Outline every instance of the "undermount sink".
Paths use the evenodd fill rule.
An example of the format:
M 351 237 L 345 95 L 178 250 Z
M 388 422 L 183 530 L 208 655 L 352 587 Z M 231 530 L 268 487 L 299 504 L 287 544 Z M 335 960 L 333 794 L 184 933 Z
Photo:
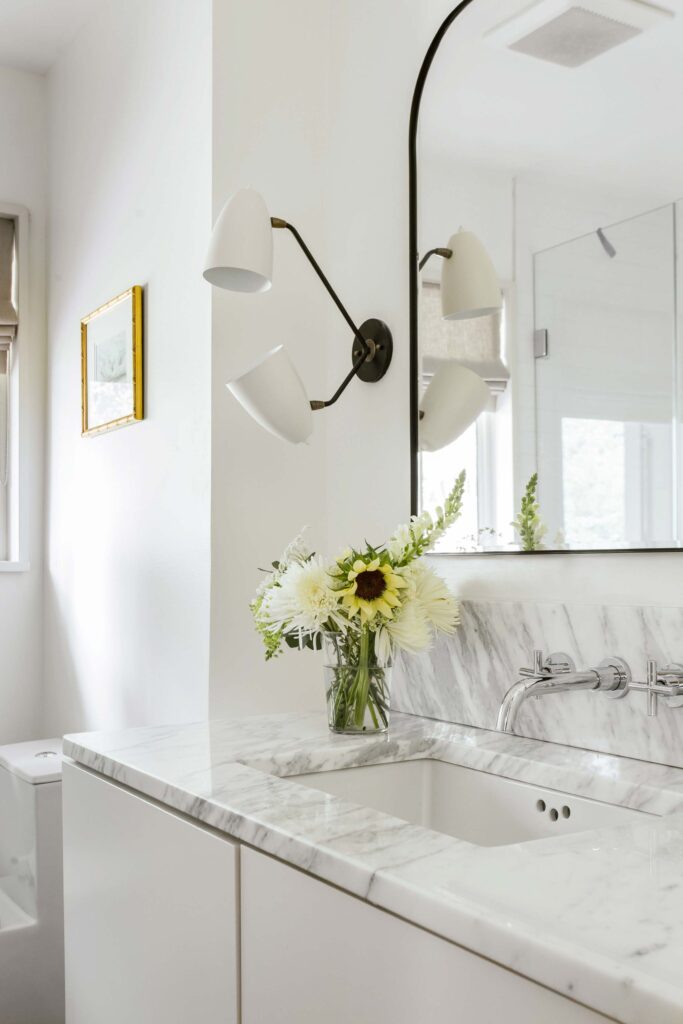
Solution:
M 289 777 L 293 781 L 415 824 L 482 846 L 507 845 L 599 828 L 622 825 L 652 817 L 648 813 L 575 796 L 433 759 L 422 759 L 305 774 Z

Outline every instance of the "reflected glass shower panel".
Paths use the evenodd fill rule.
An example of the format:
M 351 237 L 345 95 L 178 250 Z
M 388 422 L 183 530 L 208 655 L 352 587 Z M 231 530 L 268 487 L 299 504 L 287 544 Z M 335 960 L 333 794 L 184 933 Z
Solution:
M 669 205 L 534 255 L 535 326 L 548 332 L 547 356 L 536 359 L 535 370 L 539 499 L 550 542 L 585 548 L 676 546 L 679 535 L 676 480 L 678 395 L 676 347 L 675 208 Z

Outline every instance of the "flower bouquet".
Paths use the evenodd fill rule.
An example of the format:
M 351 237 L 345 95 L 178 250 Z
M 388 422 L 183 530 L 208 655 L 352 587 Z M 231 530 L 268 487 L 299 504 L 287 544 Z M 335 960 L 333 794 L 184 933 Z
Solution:
M 452 633 L 459 622 L 458 604 L 442 579 L 420 559 L 461 513 L 465 476 L 462 471 L 445 502 L 433 515 L 425 511 L 397 529 L 385 546 L 346 550 L 330 564 L 308 549 L 300 534 L 288 547 L 280 560 L 273 563 L 250 606 L 257 629 L 264 643 L 266 660 L 278 655 L 284 644 L 292 648 L 319 650 L 326 646 L 325 675 L 329 726 L 333 732 L 354 733 L 385 731 L 388 726 L 390 703 L 390 672 L 395 649 L 415 653 L 428 648 L 437 632 Z

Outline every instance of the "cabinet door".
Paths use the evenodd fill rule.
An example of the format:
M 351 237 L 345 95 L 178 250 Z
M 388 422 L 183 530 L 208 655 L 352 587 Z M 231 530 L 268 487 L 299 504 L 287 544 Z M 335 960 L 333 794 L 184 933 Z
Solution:
M 487 1024 L 501 1020 L 508 1024 L 606 1024 L 607 1019 L 557 994 L 258 852 L 243 848 L 241 858 L 242 923 L 242 1024 L 428 1024 Z
M 204 829 L 162 807 L 80 767 L 66 763 L 63 776 L 66 998 L 66 1024 L 227 1024 L 237 1024 L 237 934 L 237 847 L 229 840 Z

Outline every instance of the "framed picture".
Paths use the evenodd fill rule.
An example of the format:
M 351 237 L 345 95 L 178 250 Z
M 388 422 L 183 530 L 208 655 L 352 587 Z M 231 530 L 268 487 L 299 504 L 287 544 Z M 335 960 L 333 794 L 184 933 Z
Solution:
M 86 316 L 81 322 L 82 426 L 82 436 L 90 436 L 143 419 L 143 373 L 142 350 L 143 335 L 142 312 L 142 286 L 136 285 Z

